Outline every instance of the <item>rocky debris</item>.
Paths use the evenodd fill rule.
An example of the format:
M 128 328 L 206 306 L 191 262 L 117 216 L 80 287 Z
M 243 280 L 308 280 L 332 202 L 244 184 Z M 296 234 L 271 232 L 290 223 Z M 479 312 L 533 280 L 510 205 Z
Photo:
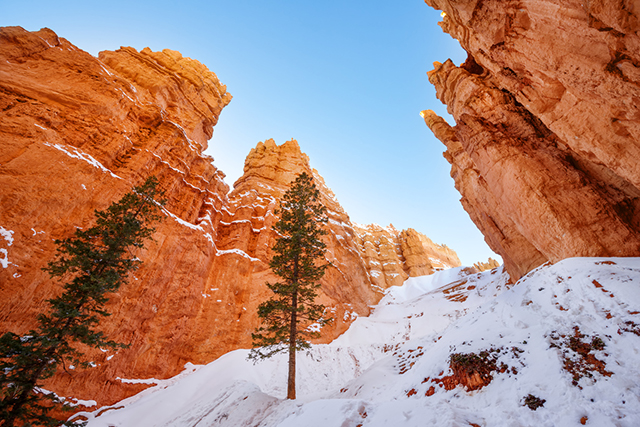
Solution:
M 584 378 L 589 378 L 595 381 L 594 374 L 596 372 L 603 377 L 610 377 L 613 373 L 606 370 L 606 362 L 595 356 L 599 353 L 604 356 L 608 355 L 603 351 L 606 346 L 605 341 L 597 335 L 590 337 L 582 333 L 579 327 L 575 326 L 572 334 L 567 339 L 567 334 L 561 335 L 554 333 L 550 336 L 551 341 L 550 348 L 557 348 L 560 350 L 563 364 L 563 369 L 572 376 L 572 385 L 581 388 L 580 381 Z
M 447 0 L 425 0 L 428 5 L 443 11 L 442 29 L 459 41 L 468 54 L 467 62 L 457 67 L 450 61 L 435 64 L 428 77 L 457 123 L 452 127 L 430 110 L 422 112 L 426 123 L 447 148 L 445 157 L 452 165 L 451 173 L 465 209 L 484 235 L 489 246 L 503 258 L 506 267 L 514 281 L 542 263 L 577 256 L 640 256 L 640 142 L 640 110 L 637 101 L 640 97 L 637 68 L 640 60 L 637 11 L 620 2 L 559 2 L 554 0 L 507 2 L 497 0 L 462 2 Z
M 546 400 L 531 394 L 528 394 L 523 400 L 523 406 L 527 406 L 530 409 L 534 411 L 541 407 L 543 407 Z

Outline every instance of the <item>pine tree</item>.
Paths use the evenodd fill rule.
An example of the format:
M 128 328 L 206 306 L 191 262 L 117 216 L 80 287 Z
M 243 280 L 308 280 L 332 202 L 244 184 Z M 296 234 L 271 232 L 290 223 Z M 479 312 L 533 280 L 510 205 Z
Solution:
M 96 225 L 86 230 L 76 230 L 74 236 L 54 242 L 58 245 L 56 257 L 43 269 L 49 273 L 51 279 L 64 282 L 63 291 L 60 296 L 48 300 L 49 312 L 38 315 L 38 327 L 22 337 L 9 331 L 0 337 L 0 427 L 13 427 L 16 422 L 26 425 L 76 425 L 72 423 L 63 423 L 47 414 L 52 408 L 64 403 L 52 393 L 46 395 L 41 389 L 41 381 L 52 376 L 60 365 L 72 364 L 76 366 L 87 367 L 88 363 L 81 361 L 82 354 L 74 345 L 78 343 L 95 348 L 124 348 L 128 346 L 110 340 L 102 333 L 95 329 L 102 317 L 111 315 L 104 309 L 108 299 L 106 294 L 117 291 L 127 279 L 129 274 L 138 268 L 142 262 L 130 251 L 142 247 L 156 230 L 149 225 L 160 219 L 160 207 L 164 202 L 155 200 L 159 195 L 156 179 L 152 177 L 103 211 L 95 211 Z
M 281 351 L 288 351 L 289 355 L 288 389 L 287 399 L 295 399 L 296 351 L 310 348 L 310 343 L 306 340 L 320 336 L 318 330 L 332 319 L 323 318 L 325 307 L 314 303 L 320 285 L 318 281 L 324 274 L 327 263 L 316 264 L 316 260 L 323 258 L 326 245 L 319 239 L 327 233 L 321 226 L 327 222 L 326 211 L 320 200 L 320 194 L 308 173 L 301 173 L 280 201 L 280 208 L 276 213 L 281 217 L 272 229 L 279 235 L 273 248 L 275 254 L 269 264 L 273 272 L 283 280 L 276 283 L 267 285 L 274 295 L 258 307 L 258 314 L 263 324 L 252 334 L 253 348 L 248 358 L 256 360 L 267 358 Z M 320 327 L 309 328 L 314 323 Z

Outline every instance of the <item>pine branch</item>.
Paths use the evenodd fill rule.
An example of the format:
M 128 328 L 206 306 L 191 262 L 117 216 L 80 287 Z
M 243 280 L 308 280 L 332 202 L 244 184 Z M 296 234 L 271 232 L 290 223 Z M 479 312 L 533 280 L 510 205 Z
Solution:
M 139 266 L 139 262 L 126 256 L 131 247 L 140 248 L 155 230 L 147 225 L 161 217 L 155 213 L 158 208 L 153 198 L 160 194 L 156 190 L 157 180 L 150 178 L 143 185 L 124 195 L 120 201 L 111 205 L 104 211 L 95 211 L 96 225 L 87 230 L 76 230 L 73 237 L 57 241 L 56 259 L 45 268 L 50 277 L 66 283 L 61 295 L 48 301 L 51 313 L 38 315 L 39 328 L 23 338 L 9 332 L 0 337 L 0 382 L 2 389 L 0 404 L 0 427 L 13 427 L 16 422 L 27 425 L 35 421 L 42 425 L 60 425 L 60 421 L 48 416 L 49 406 L 44 406 L 39 403 L 47 399 L 54 403 L 60 403 L 58 398 L 37 393 L 39 381 L 52 375 L 61 362 L 66 373 L 66 359 L 71 358 L 74 364 L 87 364 L 79 361 L 83 354 L 74 347 L 74 343 L 82 343 L 93 347 L 106 346 L 117 348 L 125 345 L 106 340 L 102 332 L 94 331 L 101 317 L 110 315 L 104 308 L 108 300 L 106 293 L 117 291 L 125 281 L 128 272 L 133 271 Z

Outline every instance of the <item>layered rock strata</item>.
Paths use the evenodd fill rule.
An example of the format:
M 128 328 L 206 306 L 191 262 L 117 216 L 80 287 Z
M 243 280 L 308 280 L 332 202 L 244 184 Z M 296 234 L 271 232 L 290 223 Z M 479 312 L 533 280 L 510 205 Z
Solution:
M 381 288 L 385 288 L 391 285 L 401 285 L 407 278 L 432 274 L 436 271 L 461 265 L 456 253 L 445 245 L 434 244 L 428 237 L 412 229 L 399 231 L 392 225 L 382 227 L 376 224 L 366 225 L 355 224 L 354 228 L 356 235 L 355 241 L 362 256 L 373 284 Z
M 470 57 L 458 67 L 450 61 L 435 64 L 428 77 L 457 123 L 452 127 L 430 110 L 422 112 L 426 123 L 447 148 L 445 157 L 452 165 L 451 174 L 462 197 L 462 204 L 481 231 L 490 247 L 502 257 L 513 281 L 545 261 L 555 262 L 571 256 L 640 256 L 640 103 L 640 39 L 638 35 L 638 11 L 625 2 L 591 2 L 544 0 L 501 1 L 497 0 L 476 1 L 425 0 L 427 4 L 444 12 L 443 30 L 458 40 Z
M 223 210 L 225 217 L 221 220 L 217 239 L 219 248 L 225 251 L 227 247 L 241 250 L 250 256 L 262 260 L 265 266 L 271 257 L 270 250 L 277 237 L 271 226 L 278 220 L 274 212 L 278 205 L 278 201 L 298 174 L 305 172 L 312 176 L 317 187 L 320 191 L 322 204 L 327 207 L 326 261 L 330 264 L 323 278 L 318 300 L 329 308 L 335 321 L 323 330 L 325 334 L 323 341 L 329 341 L 346 330 L 353 319 L 360 315 L 369 315 L 369 306 L 378 302 L 385 288 L 403 283 L 408 277 L 431 274 L 436 270 L 461 265 L 456 253 L 444 245 L 437 245 L 425 236 L 411 229 L 399 232 L 392 227 L 384 229 L 376 225 L 364 226 L 354 225 L 318 172 L 310 167 L 308 156 L 301 152 L 298 142 L 291 140 L 279 145 L 270 139 L 260 143 L 250 152 L 245 161 L 243 176 L 236 181 Z M 264 286 L 265 279 L 276 280 L 266 271 L 266 275 L 256 277 L 252 288 L 266 290 L 258 300 L 266 299 L 268 292 Z
M 360 253 L 355 243 L 355 235 L 348 216 L 316 170 L 310 167 L 308 157 L 301 151 L 297 141 L 291 140 L 278 146 L 273 139 L 260 142 L 245 159 L 244 174 L 235 182 L 233 191 L 228 194 L 227 202 L 222 209 L 222 217 L 218 225 L 215 240 L 219 253 L 237 254 L 238 261 L 251 266 L 252 273 L 247 276 L 247 284 L 237 293 L 237 302 L 242 301 L 246 310 L 239 311 L 237 315 L 247 317 L 250 322 L 243 327 L 245 332 L 235 347 L 251 347 L 250 334 L 257 325 L 256 313 L 258 304 L 268 298 L 271 293 L 265 285 L 266 281 L 278 281 L 267 265 L 272 256 L 271 249 L 278 235 L 271 228 L 279 218 L 274 213 L 280 199 L 298 174 L 305 172 L 313 176 L 315 183 L 321 194 L 321 201 L 327 208 L 328 222 L 325 242 L 327 246 L 326 261 L 330 263 L 322 280 L 317 301 L 326 306 L 334 322 L 323 329 L 323 338 L 318 342 L 328 342 L 346 330 L 352 321 L 359 315 L 369 315 L 370 306 L 378 302 L 382 295 L 381 291 L 388 287 L 390 283 L 378 288 L 372 286 Z M 235 286 L 226 283 L 239 273 L 237 268 L 231 269 L 226 268 L 211 272 L 208 280 L 217 288 Z
M 201 64 L 172 51 L 154 52 L 124 48 L 114 52 L 104 52 L 98 60 L 47 29 L 31 33 L 17 27 L 1 28 L 0 32 L 0 226 L 13 238 L 5 249 L 3 266 L 0 270 L 0 321 L 3 331 L 25 332 L 34 326 L 35 315 L 47 307 L 46 301 L 61 291 L 40 269 L 52 258 L 55 248 L 53 240 L 69 236 L 76 229 L 92 225 L 94 209 L 103 209 L 150 175 L 156 175 L 167 197 L 166 218 L 140 257 L 145 264 L 119 293 L 112 296 L 107 310 L 113 313 L 102 325 L 107 335 L 132 346 L 116 354 L 89 352 L 97 367 L 81 372 L 60 373 L 49 386 L 61 395 L 111 403 L 140 389 L 141 385 L 127 384 L 115 378 L 147 378 L 177 373 L 187 361 L 202 363 L 224 347 L 201 342 L 202 337 L 211 337 L 216 313 L 209 311 L 210 300 L 203 297 L 208 272 L 221 263 L 213 241 L 228 187 L 223 180 L 223 175 L 202 152 L 220 113 L 231 97 L 215 76 Z M 115 69 L 133 69 L 136 79 L 129 79 Z
M 169 377 L 181 371 L 185 363 L 204 364 L 231 350 L 251 346 L 251 333 L 258 323 L 255 307 L 270 294 L 264 282 L 275 279 L 268 266 L 275 235 L 270 227 L 278 220 L 273 210 L 292 179 L 301 171 L 313 173 L 330 215 L 327 258 L 332 264 L 322 281 L 319 301 L 327 305 L 336 322 L 322 330 L 322 342 L 328 342 L 344 331 L 357 315 L 367 315 L 386 287 L 397 284 L 397 280 L 372 280 L 373 271 L 367 262 L 356 229 L 294 140 L 278 146 L 271 140 L 259 144 L 247 157 L 244 173 L 231 193 L 211 158 L 203 154 L 220 113 L 231 98 L 223 84 L 202 64 L 170 50 L 156 52 L 126 48 L 92 57 L 47 29 L 31 33 L 17 27 L 0 28 L 0 329 L 23 333 L 34 327 L 37 314 L 48 307 L 46 301 L 60 293 L 60 285 L 51 282 L 41 269 L 56 252 L 53 240 L 70 236 L 75 229 L 93 225 L 95 209 L 103 209 L 150 175 L 157 176 L 169 202 L 153 239 L 138 255 L 144 265 L 118 293 L 111 296 L 107 311 L 114 313 L 100 324 L 107 336 L 132 346 L 116 353 L 87 350 L 95 368 L 62 371 L 45 385 L 60 395 L 111 404 L 153 383 L 140 379 Z M 424 274 L 427 265 L 452 264 L 456 254 L 443 249 L 441 263 L 419 258 L 421 253 L 437 258 L 437 245 L 430 250 L 416 247 L 416 237 L 404 239 L 411 255 L 395 260 L 406 274 Z

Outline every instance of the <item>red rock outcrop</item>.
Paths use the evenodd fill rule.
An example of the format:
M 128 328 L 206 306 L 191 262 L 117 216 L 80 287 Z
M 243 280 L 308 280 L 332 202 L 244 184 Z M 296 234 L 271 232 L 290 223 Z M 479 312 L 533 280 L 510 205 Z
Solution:
M 399 231 L 392 225 L 382 227 L 376 224 L 369 225 L 355 225 L 356 237 L 355 239 L 373 284 L 381 288 L 386 288 L 393 285 L 400 285 L 409 277 L 413 277 L 432 274 L 436 271 L 461 265 L 456 253 L 446 246 L 433 243 L 428 237 L 412 229 Z
M 490 257 L 489 257 L 487 262 L 480 262 L 474 263 L 473 267 L 479 272 L 487 271 L 492 270 L 500 266 L 500 264 L 494 259 Z
M 55 248 L 52 240 L 69 236 L 75 228 L 91 225 L 94 209 L 103 209 L 151 173 L 157 176 L 168 199 L 165 220 L 141 257 L 146 264 L 123 290 L 112 297 L 108 308 L 113 314 L 104 324 L 105 331 L 119 341 L 131 343 L 131 349 L 114 354 L 91 354 L 98 367 L 82 372 L 58 375 L 51 387 L 61 394 L 111 403 L 141 388 L 123 384 L 115 378 L 143 378 L 173 374 L 187 361 L 202 361 L 218 349 L 214 346 L 207 350 L 196 338 L 213 334 L 215 328 L 203 323 L 205 279 L 217 260 L 212 238 L 228 188 L 209 157 L 201 155 L 221 110 L 231 99 L 214 74 L 197 62 L 170 51 L 154 53 L 126 48 L 102 55 L 104 62 L 85 53 L 47 29 L 31 33 L 17 27 L 0 29 L 0 226 L 12 233 L 12 243 L 4 253 L 6 268 L 0 269 L 0 320 L 3 331 L 23 332 L 34 326 L 35 315 L 46 307 L 46 300 L 60 292 L 59 286 L 51 283 L 41 268 L 52 258 Z M 136 80 L 127 80 L 115 68 L 135 69 Z M 213 221 L 200 220 L 207 213 Z
M 378 226 L 360 226 L 352 224 L 348 216 L 316 170 L 310 167 L 308 157 L 302 152 L 296 140 L 288 141 L 279 146 L 271 139 L 259 143 L 245 159 L 244 174 L 235 182 L 233 191 L 228 195 L 228 203 L 223 210 L 225 216 L 219 224 L 216 242 L 220 250 L 235 250 L 240 249 L 251 257 L 259 259 L 266 265 L 271 256 L 269 251 L 277 236 L 270 228 L 277 220 L 274 211 L 281 197 L 298 174 L 305 172 L 313 176 L 321 195 L 323 204 L 327 207 L 328 225 L 326 260 L 331 263 L 323 278 L 318 300 L 329 308 L 335 321 L 322 331 L 326 334 L 321 342 L 329 341 L 346 330 L 353 319 L 359 315 L 368 315 L 370 305 L 377 303 L 383 294 L 384 289 L 394 285 L 400 285 L 407 277 L 434 273 L 434 269 L 440 269 L 461 265 L 456 253 L 444 245 L 437 245 L 425 236 L 411 229 L 400 232 L 392 228 L 385 230 Z M 255 277 L 252 289 L 263 289 L 258 302 L 268 295 L 264 281 L 276 278 L 267 271 L 265 275 Z M 242 345 L 247 346 L 251 343 L 247 341 Z
M 451 174 L 462 197 L 462 204 L 481 231 L 490 247 L 503 257 L 507 269 L 514 280 L 547 260 L 554 262 L 571 256 L 640 256 L 640 105 L 640 47 L 638 11 L 628 2 L 591 2 L 548 0 L 488 1 L 426 0 L 427 4 L 444 12 L 443 30 L 458 40 L 469 56 L 465 63 L 457 67 L 450 61 L 435 64 L 428 78 L 436 88 L 438 98 L 447 105 L 456 122 L 454 128 L 430 111 L 423 112 L 426 123 L 447 148 L 445 157 L 452 165 Z
M 332 264 L 323 278 L 319 301 L 328 306 L 336 322 L 322 330 L 322 341 L 329 341 L 344 331 L 357 315 L 367 315 L 385 288 L 399 282 L 395 280 L 372 280 L 358 231 L 294 140 L 278 146 L 271 140 L 260 143 L 247 157 L 244 173 L 231 193 L 213 159 L 203 154 L 221 110 L 232 99 L 215 75 L 202 64 L 172 51 L 155 52 L 125 48 L 92 57 L 47 29 L 31 33 L 17 27 L 0 28 L 0 333 L 9 330 L 22 333 L 34 327 L 36 315 L 47 307 L 46 301 L 61 291 L 41 270 L 56 251 L 53 240 L 69 236 L 76 228 L 92 225 L 94 209 L 103 209 L 149 175 L 157 175 L 168 200 L 165 219 L 158 227 L 153 239 L 139 255 L 145 264 L 109 302 L 108 311 L 114 313 L 100 324 L 108 336 L 132 346 L 117 353 L 87 351 L 97 367 L 81 371 L 61 372 L 45 385 L 59 394 L 109 405 L 147 386 L 117 379 L 167 378 L 181 371 L 185 363 L 204 364 L 231 350 L 250 346 L 250 334 L 257 325 L 256 306 L 270 294 L 264 282 L 275 279 L 267 265 L 275 236 L 270 227 L 277 221 L 273 211 L 289 183 L 302 170 L 313 174 L 330 214 L 327 258 Z M 408 229 L 405 237 L 392 237 L 402 244 L 394 263 L 405 274 L 419 274 L 456 262 L 455 254 Z
M 256 310 L 259 303 L 271 295 L 264 282 L 277 280 L 268 267 L 268 262 L 272 255 L 270 250 L 277 236 L 271 228 L 278 219 L 274 212 L 281 197 L 298 174 L 305 172 L 313 176 L 329 218 L 325 240 L 327 245 L 326 260 L 331 263 L 322 280 L 317 301 L 325 305 L 334 319 L 333 323 L 323 329 L 323 338 L 318 342 L 328 342 L 346 330 L 352 321 L 359 315 L 369 315 L 370 307 L 382 297 L 382 289 L 373 288 L 355 242 L 355 235 L 348 216 L 316 170 L 310 167 L 308 157 L 301 151 L 297 141 L 291 140 L 279 146 L 271 139 L 260 143 L 250 152 L 245 161 L 244 174 L 236 182 L 222 210 L 223 217 L 218 224 L 215 240 L 219 253 L 239 254 L 242 262 L 253 266 L 253 273 L 246 277 L 247 282 L 236 302 L 242 301 L 248 312 L 248 322 L 242 328 L 245 332 L 235 339 L 233 348 L 251 347 L 250 333 L 257 325 Z M 222 268 L 212 272 L 208 280 L 216 287 L 221 289 L 228 278 L 238 274 L 237 270 Z M 245 314 L 239 311 L 238 316 Z

